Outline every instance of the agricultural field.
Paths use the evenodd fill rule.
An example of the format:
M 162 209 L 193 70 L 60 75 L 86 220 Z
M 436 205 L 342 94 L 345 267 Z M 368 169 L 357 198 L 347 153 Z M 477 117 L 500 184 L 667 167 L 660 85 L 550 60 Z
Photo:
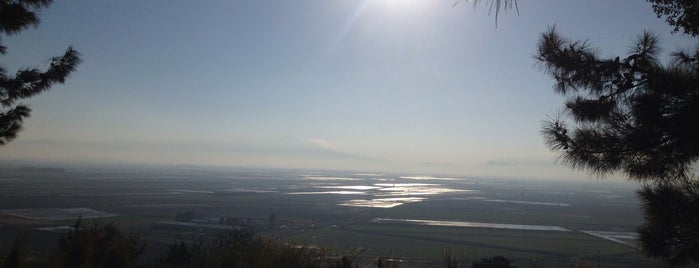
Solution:
M 227 228 L 253 228 L 274 239 L 342 250 L 357 250 L 366 259 L 385 257 L 400 259 L 405 267 L 440 264 L 445 250 L 464 260 L 501 255 L 506 256 L 524 268 L 533 262 L 554 265 L 578 260 L 605 267 L 654 267 L 662 264 L 644 258 L 636 249 L 635 230 L 642 220 L 634 184 L 602 181 L 565 182 L 419 176 L 400 174 L 365 174 L 353 172 L 290 170 L 225 169 L 171 166 L 163 167 L 92 167 L 34 168 L 6 165 L 0 171 L 0 250 L 6 251 L 15 239 L 22 237 L 35 252 L 45 252 L 56 246 L 56 240 L 78 217 L 116 223 L 129 232 L 140 234 L 148 244 L 146 257 L 159 255 L 169 243 L 213 234 Z

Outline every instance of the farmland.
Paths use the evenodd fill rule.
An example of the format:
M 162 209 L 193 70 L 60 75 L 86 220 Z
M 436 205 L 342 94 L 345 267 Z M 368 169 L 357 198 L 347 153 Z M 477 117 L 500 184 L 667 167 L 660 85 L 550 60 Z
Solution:
M 27 244 L 37 252 L 50 250 L 55 240 L 78 216 L 116 222 L 129 232 L 141 234 L 148 244 L 146 257 L 160 254 L 164 246 L 177 240 L 212 234 L 229 227 L 252 226 L 270 238 L 338 249 L 359 249 L 367 260 L 381 256 L 399 258 L 409 267 L 411 262 L 439 264 L 444 250 L 448 249 L 460 258 L 469 259 L 499 255 L 507 256 L 522 266 L 537 262 L 555 265 L 576 259 L 609 267 L 655 266 L 660 264 L 641 257 L 635 246 L 634 231 L 642 220 L 632 184 L 604 181 L 528 181 L 501 179 L 417 176 L 409 174 L 365 174 L 354 172 L 294 170 L 226 169 L 172 166 L 150 167 L 96 167 L 34 168 L 6 165 L 0 172 L 0 249 L 5 251 L 17 237 L 29 240 Z

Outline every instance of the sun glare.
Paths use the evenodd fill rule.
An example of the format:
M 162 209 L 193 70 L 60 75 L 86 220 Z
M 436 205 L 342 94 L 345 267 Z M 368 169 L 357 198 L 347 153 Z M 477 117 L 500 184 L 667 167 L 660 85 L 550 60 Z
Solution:
M 426 5 L 431 1 L 421 0 L 383 0 L 384 4 L 390 11 L 395 12 L 401 12 L 418 10 L 426 7 Z

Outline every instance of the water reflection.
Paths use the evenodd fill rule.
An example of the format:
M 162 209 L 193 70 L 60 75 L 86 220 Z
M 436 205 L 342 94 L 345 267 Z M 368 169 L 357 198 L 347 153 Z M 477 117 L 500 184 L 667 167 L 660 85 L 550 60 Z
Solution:
M 382 198 L 366 200 L 362 199 L 349 200 L 345 202 L 338 204 L 344 206 L 363 207 L 382 208 L 390 208 L 405 204 L 406 203 L 419 202 L 425 200 L 425 198 L 415 197 L 404 197 L 402 198 Z
M 276 193 L 280 192 L 276 190 L 263 189 L 243 188 L 235 188 L 231 189 L 227 189 L 219 191 L 221 192 L 224 193 Z
M 390 208 L 413 202 L 419 202 L 427 200 L 427 196 L 434 196 L 477 191 L 454 188 L 449 188 L 442 184 L 432 183 L 414 182 L 414 180 L 457 180 L 452 178 L 422 177 L 409 177 L 393 178 L 387 177 L 361 178 L 334 176 L 312 175 L 302 175 L 308 181 L 304 187 L 290 188 L 287 194 L 300 195 L 326 194 L 347 195 L 367 195 L 371 197 L 367 199 L 354 199 L 342 201 L 337 205 L 361 207 Z M 355 176 L 378 175 L 380 174 L 355 174 Z
M 46 208 L 24 209 L 0 209 L 0 214 L 8 215 L 20 218 L 35 220 L 45 220 L 49 221 L 62 220 L 73 220 L 79 218 L 87 219 L 92 218 L 102 218 L 119 216 L 119 214 L 111 213 L 83 207 L 78 208 Z
M 372 190 L 382 188 L 377 186 L 356 185 L 349 185 L 347 186 L 316 186 L 316 188 L 335 189 L 358 190 Z
M 358 181 L 363 180 L 358 178 L 341 177 L 321 176 L 306 176 L 304 177 L 306 180 L 323 181 Z
M 404 177 L 399 177 L 403 179 L 422 180 L 444 180 L 453 181 L 460 180 L 462 179 L 454 178 L 442 177 L 424 176 L 402 176 Z
M 429 186 L 441 186 L 440 184 L 420 183 L 376 183 L 373 185 L 383 187 L 410 187 Z
M 570 204 L 564 203 L 541 202 L 526 201 L 514 200 L 491 199 L 486 199 L 482 201 L 484 201 L 488 202 L 509 203 L 521 204 L 534 205 L 555 206 L 562 206 L 566 207 L 571 205 Z
M 378 190 L 386 193 L 382 194 L 377 194 L 377 196 L 396 196 L 431 195 L 444 194 L 460 192 L 464 192 L 465 190 L 447 188 L 425 187 L 386 187 Z
M 175 190 L 170 190 L 170 192 L 177 193 L 183 193 L 200 194 L 211 194 L 215 193 L 213 191 L 199 190 L 178 189 L 177 189 Z
M 580 231 L 586 233 L 590 235 L 605 239 L 610 241 L 636 248 L 636 242 L 638 239 L 638 234 L 634 232 L 629 232 L 607 231 Z
M 458 221 L 445 221 L 429 220 L 407 219 L 376 218 L 372 221 L 382 223 L 402 223 L 418 225 L 439 226 L 474 228 L 484 228 L 505 229 L 524 230 L 547 231 L 570 231 L 570 230 L 562 227 L 556 226 L 532 225 L 520 224 L 511 224 L 489 223 L 478 222 Z
M 287 194 L 296 195 L 304 195 L 323 194 L 329 194 L 348 195 L 365 195 L 368 193 L 361 191 L 319 191 L 315 192 L 311 191 L 312 192 L 291 192 Z

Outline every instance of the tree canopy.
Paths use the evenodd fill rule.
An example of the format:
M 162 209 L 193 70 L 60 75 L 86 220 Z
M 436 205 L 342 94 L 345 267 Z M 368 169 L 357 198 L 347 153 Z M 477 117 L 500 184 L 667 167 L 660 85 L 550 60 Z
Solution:
M 485 5 L 489 6 L 489 14 L 493 12 L 495 13 L 495 24 L 497 29 L 499 14 L 502 12 L 506 12 L 509 10 L 514 9 L 519 15 L 519 10 L 517 0 L 485 0 Z M 472 1 L 475 8 L 479 3 L 484 2 L 481 0 L 466 0 L 468 1 Z M 457 0 L 454 3 L 454 7 L 461 2 L 461 0 Z
M 588 170 L 600 175 L 621 171 L 633 179 L 652 181 L 680 181 L 690 177 L 691 166 L 699 159 L 699 129 L 695 125 L 699 109 L 699 64 L 696 59 L 699 54 L 699 49 L 693 53 L 675 53 L 673 63 L 664 67 L 658 60 L 658 38 L 647 31 L 640 35 L 625 58 L 600 58 L 587 42 L 569 40 L 562 37 L 552 28 L 541 36 L 536 59 L 555 81 L 555 91 L 566 97 L 565 110 L 544 127 L 543 132 L 546 142 L 552 149 L 561 153 L 562 162 L 573 168 Z
M 654 187 L 644 187 L 639 193 L 641 197 L 643 209 L 645 213 L 645 223 L 639 231 L 639 239 L 641 243 L 643 252 L 648 256 L 663 259 L 673 264 L 684 264 L 690 261 L 699 262 L 699 182 L 689 182 L 681 187 L 665 184 Z
M 664 17 L 667 23 L 675 27 L 673 32 L 678 32 L 682 31 L 683 33 L 695 36 L 699 33 L 699 1 L 693 0 L 648 0 L 652 5 L 654 11 L 659 18 Z
M 621 173 L 632 179 L 643 182 L 643 188 L 639 191 L 645 221 L 639 230 L 641 250 L 648 256 L 662 259 L 672 264 L 683 264 L 699 261 L 699 180 L 693 172 L 699 158 L 699 128 L 696 123 L 699 116 L 699 45 L 694 51 L 673 53 L 671 62 L 665 65 L 660 62 L 658 36 L 648 32 L 639 35 L 626 57 L 600 57 L 587 41 L 573 41 L 561 36 L 554 27 L 541 35 L 535 59 L 555 81 L 554 90 L 566 99 L 563 111 L 546 123 L 542 130 L 545 141 L 552 150 L 558 152 L 562 163 L 574 169 L 586 170 L 598 175 Z M 699 32 L 699 0 L 648 0 L 659 17 L 666 17 L 666 21 L 677 31 L 694 36 Z
M 29 107 L 18 102 L 24 99 L 32 97 L 49 89 L 56 84 L 63 84 L 66 79 L 76 68 L 81 61 L 80 54 L 72 47 L 68 47 L 62 56 L 55 57 L 50 59 L 50 64 L 46 70 L 41 70 L 37 68 L 24 68 L 19 70 L 13 75 L 9 74 L 5 67 L 0 65 L 0 145 L 4 145 L 13 140 L 21 129 L 24 118 L 28 117 L 31 111 Z M 40 22 L 37 12 L 41 9 L 50 6 L 53 0 L 1 0 L 0 5 L 0 36 L 10 36 L 18 33 L 32 26 L 36 27 Z M 0 55 L 5 55 L 7 49 L 0 42 Z

